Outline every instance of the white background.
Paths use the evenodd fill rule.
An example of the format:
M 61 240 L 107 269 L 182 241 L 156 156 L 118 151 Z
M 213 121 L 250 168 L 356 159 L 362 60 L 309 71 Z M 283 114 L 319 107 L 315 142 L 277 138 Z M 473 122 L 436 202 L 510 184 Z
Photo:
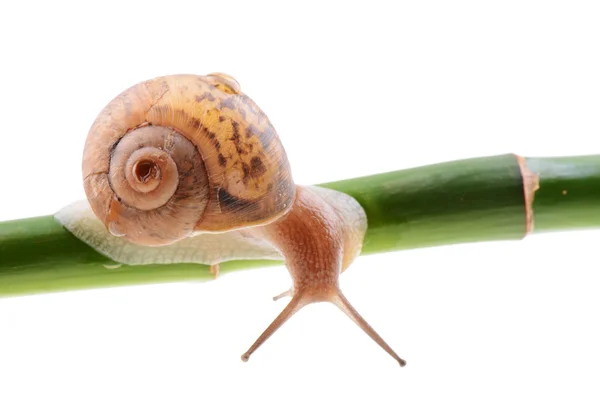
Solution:
M 142 80 L 171 73 L 229 72 L 270 117 L 286 147 L 297 183 L 306 184 L 336 180 L 454 159 L 512 152 L 533 157 L 600 153 L 600 11 L 594 2 L 518 1 L 480 2 L 344 2 L 292 3 L 173 1 L 129 3 L 104 0 L 95 2 L 2 2 L 0 9 L 0 131 L 0 220 L 50 214 L 83 195 L 79 163 L 87 130 L 102 107 L 119 92 Z M 409 364 L 403 370 L 332 305 L 313 305 L 300 312 L 245 363 L 240 356 L 285 305 L 269 299 L 289 286 L 289 277 L 282 267 L 226 275 L 216 282 L 156 285 L 0 299 L 0 399 L 159 399 L 246 398 L 275 399 L 349 398 L 401 399 L 564 398 L 591 399 L 600 397 L 600 268 L 597 255 L 599 233 L 591 231 L 532 236 L 523 241 L 434 248 L 360 258 L 343 276 L 342 289 L 360 312 Z

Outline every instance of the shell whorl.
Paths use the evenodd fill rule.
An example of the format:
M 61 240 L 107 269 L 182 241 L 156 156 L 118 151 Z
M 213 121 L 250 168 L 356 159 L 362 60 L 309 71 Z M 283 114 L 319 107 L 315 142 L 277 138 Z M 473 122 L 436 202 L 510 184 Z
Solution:
M 223 73 L 205 76 L 179 75 L 162 77 L 140 83 L 120 94 L 103 109 L 90 129 L 84 150 L 83 173 L 86 194 L 94 212 L 112 233 L 141 244 L 154 245 L 168 244 L 198 231 L 218 232 L 271 222 L 288 211 L 294 201 L 295 189 L 285 151 L 271 123 L 255 103 L 241 92 L 236 81 Z

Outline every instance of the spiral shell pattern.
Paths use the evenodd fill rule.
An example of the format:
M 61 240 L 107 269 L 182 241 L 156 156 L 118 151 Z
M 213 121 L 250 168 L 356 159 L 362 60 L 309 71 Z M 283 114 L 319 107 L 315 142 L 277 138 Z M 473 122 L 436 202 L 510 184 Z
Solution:
M 271 222 L 289 210 L 295 198 L 295 188 L 285 151 L 270 121 L 254 102 L 240 91 L 239 84 L 232 78 L 222 73 L 207 76 L 179 75 L 162 77 L 140 83 L 120 94 L 103 109 L 90 129 L 84 150 L 83 163 L 84 189 L 94 212 L 112 233 L 137 243 L 148 245 L 168 244 L 197 232 L 215 232 L 232 230 Z

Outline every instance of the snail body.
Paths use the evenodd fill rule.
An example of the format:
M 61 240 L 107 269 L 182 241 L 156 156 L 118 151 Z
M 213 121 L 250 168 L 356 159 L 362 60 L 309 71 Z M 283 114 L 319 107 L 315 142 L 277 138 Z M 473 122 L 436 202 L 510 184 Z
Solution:
M 99 115 L 91 128 L 85 145 L 82 168 L 85 192 L 99 228 L 90 241 L 85 229 L 71 228 L 72 232 L 88 238 L 88 243 L 95 242 L 100 251 L 118 262 L 130 263 L 153 246 L 173 247 L 185 242 L 188 248 L 200 233 L 219 239 L 213 254 L 206 254 L 203 259 L 212 264 L 229 259 L 281 255 L 293 280 L 292 288 L 275 299 L 290 295 L 292 299 L 281 313 L 242 357 L 244 361 L 273 333 L 298 310 L 310 303 L 327 301 L 336 305 L 403 366 L 405 363 L 365 321 L 342 294 L 338 282 L 339 275 L 360 253 L 367 225 L 365 211 L 352 197 L 329 189 L 299 186 L 294 183 L 284 148 L 268 118 L 252 100 L 241 92 L 239 84 L 224 73 L 205 76 L 185 75 L 166 76 L 143 82 L 128 89 L 109 103 Z M 127 250 L 116 242 L 132 246 Z

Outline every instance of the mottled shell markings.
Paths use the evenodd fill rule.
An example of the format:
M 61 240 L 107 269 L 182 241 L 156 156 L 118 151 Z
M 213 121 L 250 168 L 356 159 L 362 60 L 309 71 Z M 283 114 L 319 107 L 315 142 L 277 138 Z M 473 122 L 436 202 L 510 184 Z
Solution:
M 213 204 L 209 203 L 205 222 L 210 223 L 211 214 L 237 210 L 255 220 L 259 212 L 263 215 L 269 214 L 262 208 L 286 208 L 288 200 L 277 206 L 277 198 L 272 200 L 266 196 L 274 191 L 282 195 L 274 197 L 293 199 L 293 187 L 288 176 L 278 176 L 288 170 L 287 160 L 277 140 L 273 140 L 276 134 L 270 123 L 259 108 L 246 96 L 235 92 L 240 87 L 220 77 L 210 76 L 206 77 L 195 77 L 185 81 L 179 79 L 167 80 L 170 90 L 159 98 L 147 113 L 147 121 L 161 126 L 169 121 L 177 130 L 189 132 L 187 136 L 202 149 L 202 155 L 213 190 L 211 197 Z M 280 187 L 273 187 L 278 180 Z M 258 203 L 262 199 L 264 204 Z
M 84 159 L 89 160 L 83 167 L 86 190 L 93 199 L 92 205 L 99 215 L 114 215 L 114 209 L 122 208 L 118 197 L 112 197 L 107 178 L 112 151 L 124 137 L 146 126 L 167 127 L 190 141 L 199 153 L 203 164 L 196 173 L 207 175 L 207 198 L 199 206 L 199 217 L 194 221 L 196 231 L 224 231 L 272 221 L 288 210 L 295 196 L 295 189 L 285 151 L 265 114 L 245 95 L 241 93 L 239 85 L 234 79 L 224 74 L 214 74 L 207 76 L 185 75 L 168 76 L 146 81 L 127 90 L 117 97 L 101 112 L 90 131 L 84 152 Z M 164 206 L 176 211 L 175 207 L 168 203 Z M 223 214 L 230 216 L 224 224 Z M 166 143 L 159 147 L 163 149 L 169 147 Z

